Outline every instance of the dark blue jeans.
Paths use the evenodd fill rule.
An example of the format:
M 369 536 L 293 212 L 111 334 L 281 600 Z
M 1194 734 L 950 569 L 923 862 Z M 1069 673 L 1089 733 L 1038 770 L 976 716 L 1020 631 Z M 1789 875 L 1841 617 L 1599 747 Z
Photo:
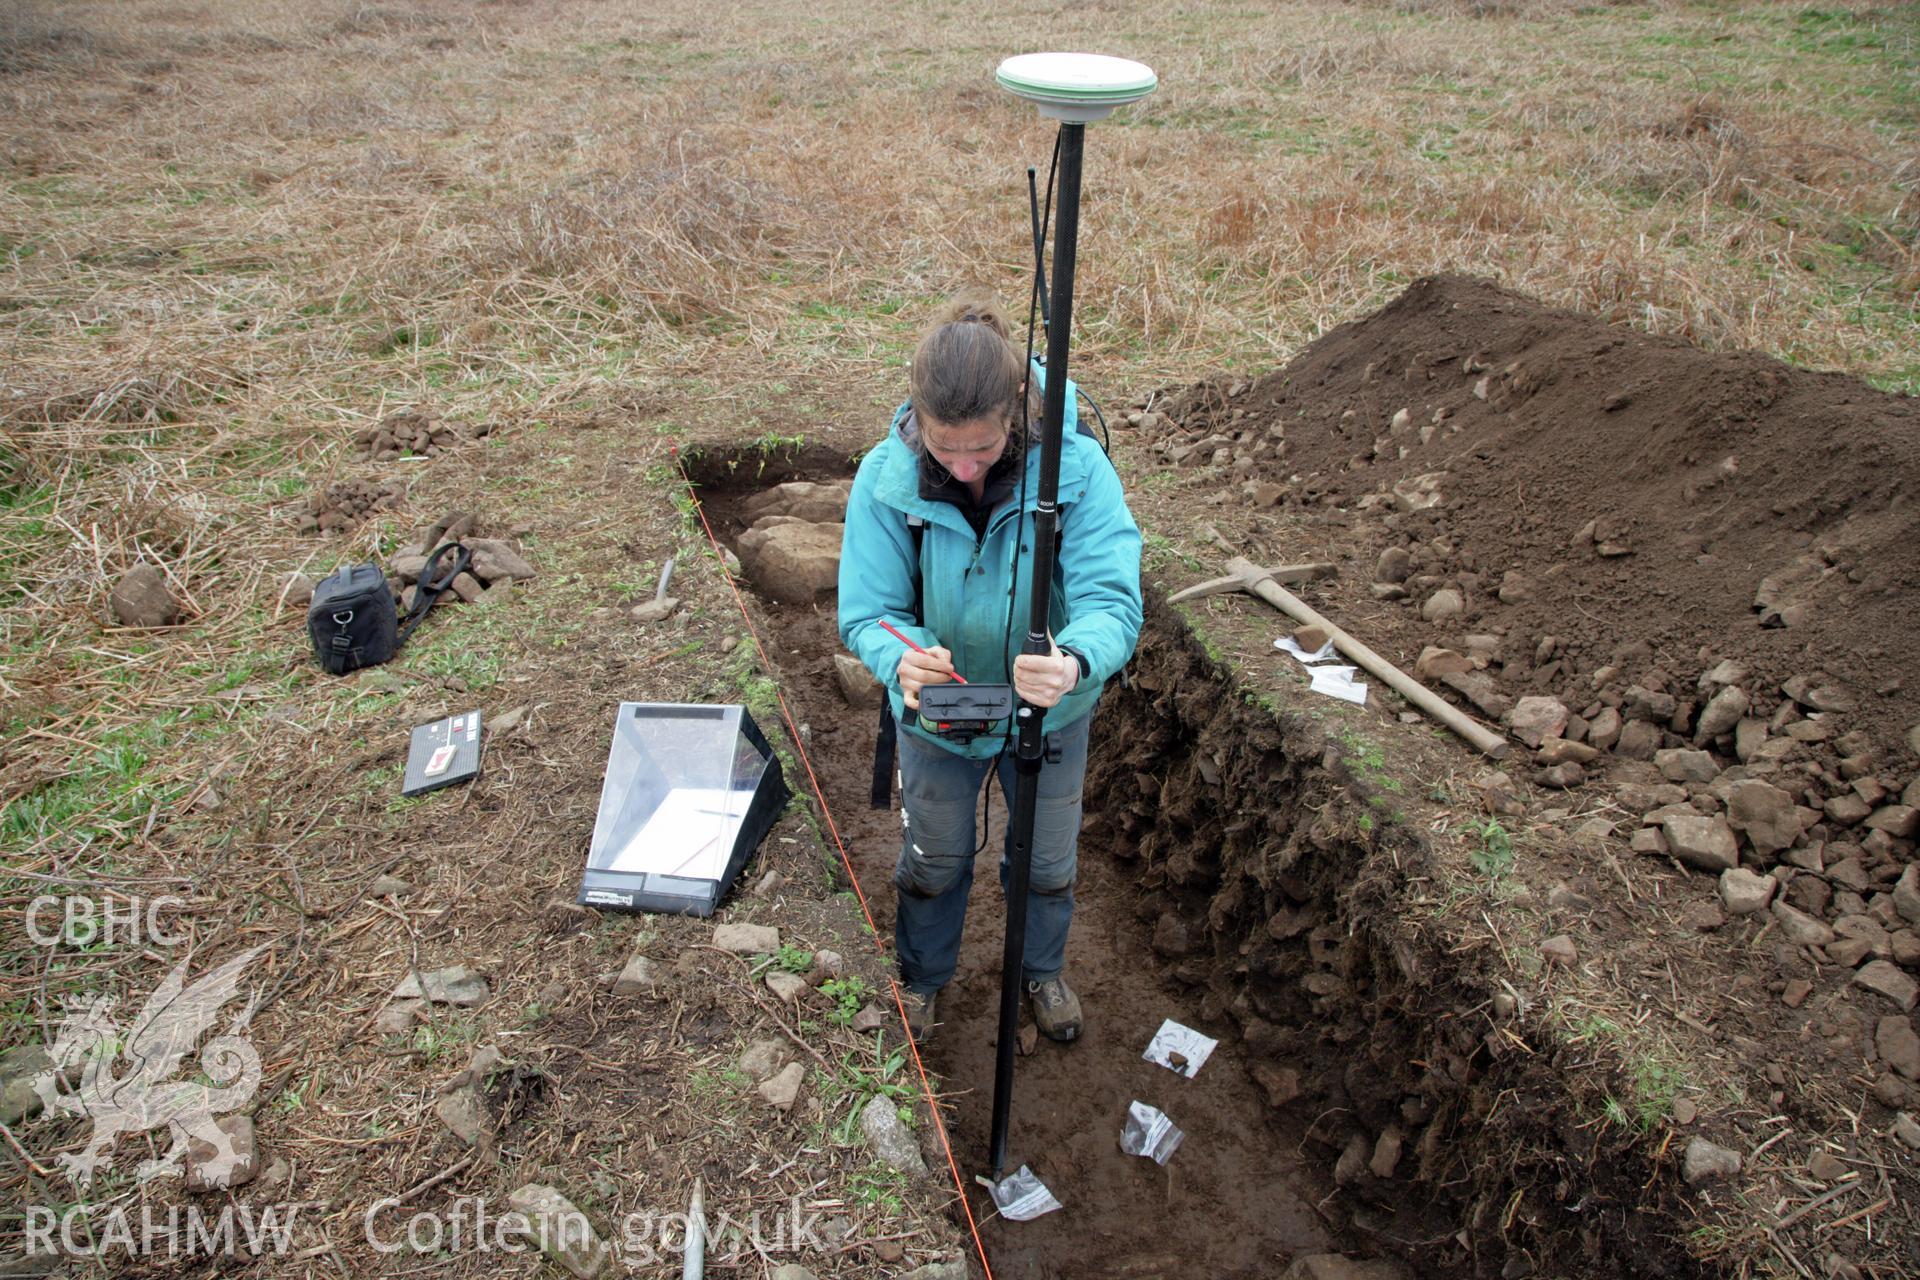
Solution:
M 902 801 L 903 839 L 894 879 L 898 892 L 896 946 L 903 983 L 912 991 L 927 993 L 947 985 L 954 973 L 973 876 L 978 796 L 995 761 L 965 758 L 902 731 L 898 746 Z M 1042 767 L 1037 791 L 1023 974 L 1031 982 L 1060 976 L 1073 909 L 1073 890 L 1089 732 L 1093 717 L 1091 713 L 1046 737 L 1050 755 L 1057 748 L 1059 759 Z M 1014 755 L 1011 748 L 998 759 L 1000 781 L 1010 809 L 1016 784 Z M 1000 865 L 1001 885 L 1006 883 L 1011 845 L 1009 830 Z

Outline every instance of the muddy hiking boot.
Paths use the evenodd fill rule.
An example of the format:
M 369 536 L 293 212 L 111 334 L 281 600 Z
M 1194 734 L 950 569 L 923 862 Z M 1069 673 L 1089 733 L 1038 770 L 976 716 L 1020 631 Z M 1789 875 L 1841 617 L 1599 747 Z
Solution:
M 940 992 L 936 991 L 928 993 L 906 991 L 903 996 L 909 1030 L 917 1043 L 925 1044 L 929 1041 L 938 1022 L 936 1006 Z
M 1051 1040 L 1070 1043 L 1078 1037 L 1082 1028 L 1082 1013 L 1079 998 L 1059 977 L 1039 982 L 1030 981 L 1026 984 L 1035 1022 L 1040 1032 Z

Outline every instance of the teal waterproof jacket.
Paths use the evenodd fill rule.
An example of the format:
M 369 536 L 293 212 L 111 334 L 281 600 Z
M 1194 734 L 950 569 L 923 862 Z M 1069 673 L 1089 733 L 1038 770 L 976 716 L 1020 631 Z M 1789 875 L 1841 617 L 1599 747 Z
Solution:
M 1034 520 L 1039 491 L 1040 451 L 1036 443 L 1027 449 L 1024 505 L 1020 486 L 991 514 L 985 535 L 977 539 L 964 514 L 952 504 L 920 497 L 919 457 L 902 436 L 910 408 L 904 403 L 895 414 L 887 438 L 862 460 L 849 497 L 839 575 L 838 622 L 841 639 L 883 684 L 901 729 L 972 759 L 992 758 L 1005 742 L 998 731 L 962 744 L 924 732 L 904 707 L 896 669 L 906 647 L 877 623 L 883 618 L 923 647 L 946 646 L 960 675 L 975 683 L 1010 683 L 1012 660 L 1021 651 L 1029 618 Z M 1049 612 L 1056 645 L 1085 655 L 1090 671 L 1045 717 L 1049 733 L 1090 713 L 1103 686 L 1132 656 L 1142 622 L 1141 537 L 1112 464 L 1097 442 L 1077 429 L 1074 387 L 1069 379 L 1058 492 L 1061 543 Z M 921 551 L 922 612 L 914 619 L 913 542 L 908 516 L 925 520 Z M 1020 546 L 1018 581 L 1011 579 L 1016 541 Z

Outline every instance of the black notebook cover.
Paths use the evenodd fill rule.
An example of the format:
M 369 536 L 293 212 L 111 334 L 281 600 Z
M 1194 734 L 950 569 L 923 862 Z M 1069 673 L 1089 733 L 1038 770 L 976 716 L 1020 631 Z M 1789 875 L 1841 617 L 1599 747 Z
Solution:
M 473 711 L 416 727 L 412 731 L 403 787 L 403 796 L 413 796 L 469 780 L 478 774 L 481 745 L 481 713 Z

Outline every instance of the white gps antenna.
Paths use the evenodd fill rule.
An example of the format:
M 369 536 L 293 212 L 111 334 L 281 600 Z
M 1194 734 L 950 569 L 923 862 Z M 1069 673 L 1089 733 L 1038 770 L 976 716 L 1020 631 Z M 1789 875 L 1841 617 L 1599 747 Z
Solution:
M 1001 63 L 995 77 L 1001 87 L 1036 104 L 1043 116 L 1073 123 L 1085 123 L 1103 119 L 1118 107 L 1141 100 L 1157 88 L 1157 76 L 1148 66 L 1128 59 L 1088 53 L 1048 52 L 1012 56 Z

